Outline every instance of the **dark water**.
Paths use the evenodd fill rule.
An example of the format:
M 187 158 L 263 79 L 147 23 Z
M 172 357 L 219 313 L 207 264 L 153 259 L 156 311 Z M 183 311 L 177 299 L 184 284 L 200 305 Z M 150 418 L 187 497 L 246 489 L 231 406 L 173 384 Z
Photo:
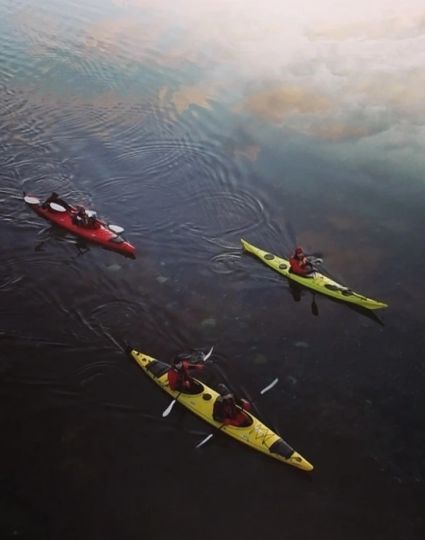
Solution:
M 51 539 L 276 538 L 421 539 L 424 531 L 424 360 L 424 207 L 423 8 L 412 0 L 401 16 L 391 0 L 329 12 L 306 5 L 301 10 L 281 2 L 223 2 L 205 3 L 124 0 L 52 1 L 0 0 L 0 207 L 2 262 L 0 269 L 0 430 L 0 538 Z M 200 452 L 193 449 L 210 429 L 178 406 L 166 420 L 160 415 L 169 402 L 121 350 L 126 343 L 165 360 L 186 347 L 215 345 L 215 366 L 204 374 L 211 386 L 223 380 L 252 397 L 276 376 L 281 382 L 257 404 L 264 422 L 277 430 L 316 467 L 311 476 L 264 457 L 217 434 Z M 285 256 L 297 242 L 324 255 L 326 268 L 340 281 L 391 306 L 377 321 L 342 304 L 317 296 L 319 316 L 312 315 L 310 292 L 294 303 L 288 282 L 240 250 L 240 237 Z M 83 202 L 126 229 L 126 238 L 138 247 L 136 261 L 93 247 L 81 256 L 74 239 L 48 226 L 22 203 L 22 190 L 44 197 L 54 190 L 75 202 Z

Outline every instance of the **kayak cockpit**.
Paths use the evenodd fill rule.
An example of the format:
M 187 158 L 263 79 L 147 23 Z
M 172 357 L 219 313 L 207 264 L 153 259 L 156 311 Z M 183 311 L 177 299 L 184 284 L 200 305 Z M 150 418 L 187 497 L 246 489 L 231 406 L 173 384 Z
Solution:
M 203 394 L 204 390 L 205 389 L 203 384 L 198 381 L 192 378 L 191 382 L 191 386 L 183 391 L 179 392 L 183 395 L 194 395 Z
M 145 366 L 147 371 L 149 371 L 155 378 L 159 378 L 167 373 L 170 369 L 170 365 L 165 363 L 158 360 L 153 360 Z M 204 385 L 200 382 L 194 379 L 192 379 L 190 388 L 184 390 L 184 392 L 180 392 L 180 394 L 185 395 L 193 395 L 202 394 L 205 389 Z
M 239 411 L 238 417 L 233 421 L 229 421 L 228 426 L 235 427 L 241 429 L 246 428 L 250 428 L 254 423 L 252 416 L 248 414 L 243 410 L 239 407 L 237 407 Z
M 274 454 L 276 454 L 286 459 L 289 459 L 294 453 L 294 449 L 289 445 L 282 439 L 281 438 L 276 441 L 269 447 L 269 451 Z

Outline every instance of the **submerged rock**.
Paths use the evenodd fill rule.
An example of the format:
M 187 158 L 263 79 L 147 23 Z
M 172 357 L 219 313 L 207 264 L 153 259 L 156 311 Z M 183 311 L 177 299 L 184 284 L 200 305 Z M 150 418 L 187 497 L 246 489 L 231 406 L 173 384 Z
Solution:
M 288 375 L 287 377 L 286 375 L 286 379 L 291 385 L 295 386 L 297 383 L 298 382 L 296 378 L 290 375 Z
M 201 326 L 204 327 L 208 327 L 212 328 L 216 327 L 216 319 L 214 318 L 208 318 L 201 321 Z
M 161 284 L 166 283 L 169 279 L 170 278 L 161 275 L 156 278 L 157 282 Z
M 253 363 L 259 365 L 263 365 L 267 363 L 268 361 L 267 357 L 263 354 L 262 353 L 258 353 L 254 358 Z
M 267 364 L 268 360 L 267 356 L 265 354 L 259 353 L 255 355 L 254 360 L 254 364 L 261 365 Z
M 294 344 L 295 347 L 300 348 L 309 348 L 309 344 L 307 342 L 303 341 L 296 341 Z
M 119 264 L 115 263 L 110 265 L 109 265 L 106 267 L 108 271 L 113 272 L 117 272 L 121 270 L 122 268 Z

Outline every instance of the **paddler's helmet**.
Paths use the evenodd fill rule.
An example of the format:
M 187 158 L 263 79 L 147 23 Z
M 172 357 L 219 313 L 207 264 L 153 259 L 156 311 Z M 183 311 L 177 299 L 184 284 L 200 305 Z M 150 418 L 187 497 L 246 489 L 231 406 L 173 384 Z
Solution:
M 186 353 L 180 353 L 176 355 L 173 360 L 173 364 L 175 367 L 180 368 L 183 361 L 185 360 L 189 360 L 189 355 Z

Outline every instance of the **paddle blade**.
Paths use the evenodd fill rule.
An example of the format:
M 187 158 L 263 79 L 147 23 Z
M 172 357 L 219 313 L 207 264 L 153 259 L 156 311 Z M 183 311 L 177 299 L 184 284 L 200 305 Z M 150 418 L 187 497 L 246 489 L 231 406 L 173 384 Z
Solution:
M 62 213 L 66 212 L 66 208 L 59 204 L 54 202 L 50 202 L 49 205 L 49 206 L 53 211 Z
M 164 411 L 162 414 L 162 417 L 167 417 L 170 413 L 173 407 L 176 402 L 175 398 Z
M 213 345 L 206 355 L 203 356 L 202 360 L 205 362 L 209 359 L 213 351 L 214 346 Z
M 275 378 L 271 383 L 260 391 L 260 394 L 263 395 L 271 389 L 277 384 L 279 379 L 277 378 Z
M 213 434 L 211 433 L 199 443 L 197 444 L 195 448 L 197 449 L 199 448 L 208 442 L 213 436 Z
M 109 224 L 108 227 L 111 231 L 118 235 L 124 232 L 124 228 L 120 226 L 111 224 Z
M 24 201 L 28 204 L 33 205 L 40 204 L 40 200 L 36 197 L 25 195 L 24 197 Z

